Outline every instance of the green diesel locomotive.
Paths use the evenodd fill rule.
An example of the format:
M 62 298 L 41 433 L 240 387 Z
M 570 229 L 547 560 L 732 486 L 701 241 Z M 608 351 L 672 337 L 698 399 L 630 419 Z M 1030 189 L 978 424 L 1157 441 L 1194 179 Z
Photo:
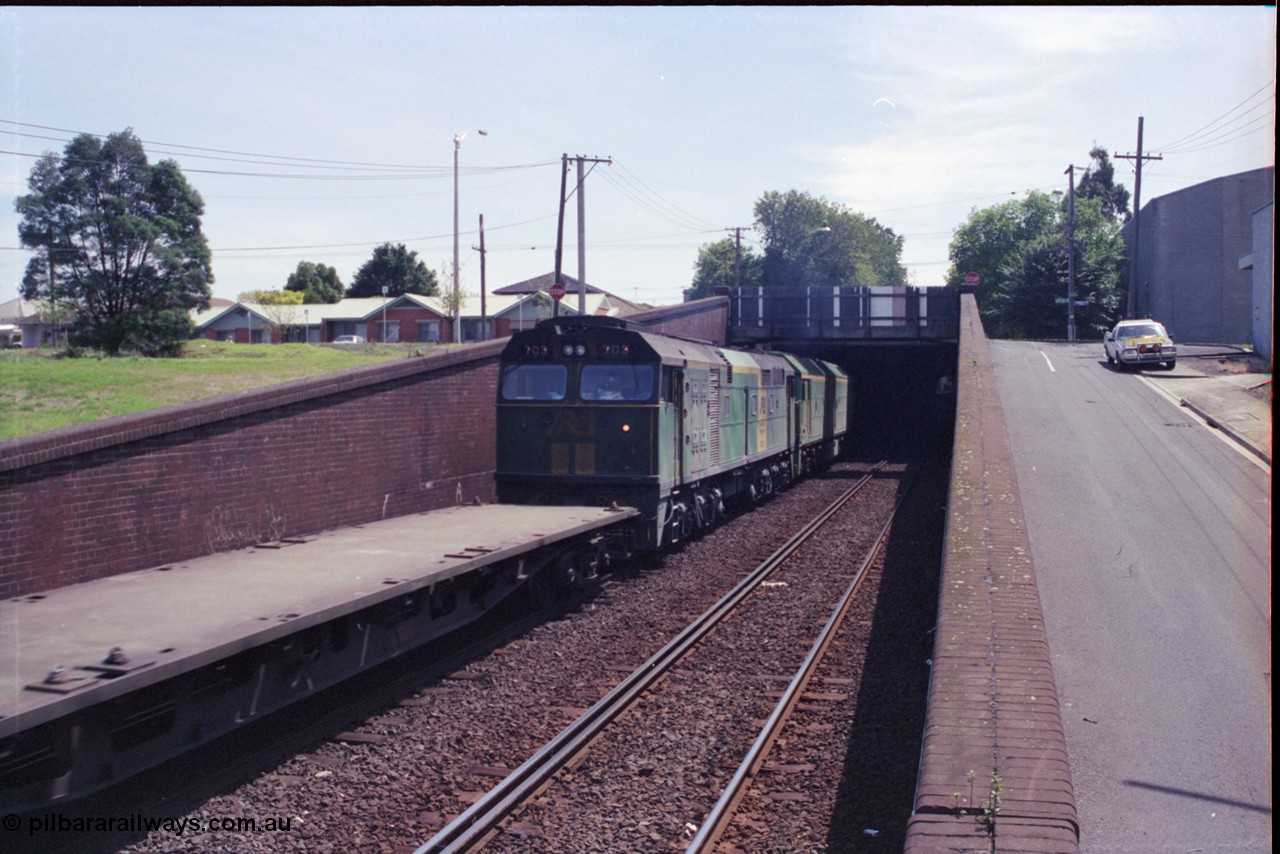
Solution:
M 826 466 L 841 452 L 849 415 L 848 376 L 834 364 L 781 353 L 744 351 L 644 331 L 624 320 L 605 317 L 566 317 L 542 321 L 536 328 L 515 334 L 502 353 L 497 408 L 497 493 L 501 503 L 636 507 L 643 521 L 607 544 L 607 553 L 661 549 L 702 533 L 723 519 L 727 502 L 758 502 L 810 471 Z

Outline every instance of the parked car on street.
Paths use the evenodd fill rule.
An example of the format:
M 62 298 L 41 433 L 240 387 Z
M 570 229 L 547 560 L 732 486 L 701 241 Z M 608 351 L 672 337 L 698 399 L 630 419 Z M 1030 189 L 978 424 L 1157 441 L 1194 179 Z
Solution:
M 1112 330 L 1105 333 L 1103 341 L 1104 350 L 1108 363 L 1122 369 L 1128 366 L 1152 364 L 1171 371 L 1176 365 L 1177 352 L 1175 344 L 1161 323 L 1149 319 L 1120 321 Z

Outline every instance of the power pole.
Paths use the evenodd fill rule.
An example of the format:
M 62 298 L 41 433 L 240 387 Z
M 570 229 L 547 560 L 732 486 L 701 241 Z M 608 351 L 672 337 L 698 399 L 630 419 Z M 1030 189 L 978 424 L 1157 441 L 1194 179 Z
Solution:
M 580 156 L 576 158 L 577 164 L 577 219 L 578 239 L 577 243 L 578 257 L 578 308 L 579 316 L 585 316 L 585 290 L 586 286 L 585 261 L 585 212 L 584 159 Z
M 558 285 L 563 292 L 562 273 L 562 260 L 564 217 L 565 193 L 567 174 L 567 154 L 562 154 L 562 173 L 558 212 L 558 220 L 553 283 L 553 289 Z M 553 298 L 553 317 L 558 317 L 560 300 Z
M 741 235 L 742 231 L 747 230 L 751 230 L 751 227 L 731 227 L 723 230 L 734 232 L 735 236 L 735 253 L 734 276 L 734 289 L 737 290 L 741 288 L 740 275 Z
M 479 214 L 479 247 L 473 246 L 472 249 L 480 253 L 480 287 L 481 309 L 481 341 L 487 341 L 486 283 L 485 264 L 484 223 L 483 214 Z
M 1130 259 L 1130 272 L 1126 316 L 1131 319 L 1136 316 L 1137 306 L 1136 298 L 1138 286 L 1137 276 L 1140 242 L 1141 178 L 1143 160 L 1163 160 L 1161 156 L 1146 156 L 1142 155 L 1143 135 L 1143 116 L 1138 117 L 1137 150 L 1135 154 L 1115 155 L 1116 159 L 1135 159 L 1136 167 L 1133 225 L 1133 246 Z
M 1068 259 L 1068 341 L 1073 343 L 1076 339 L 1075 306 L 1075 265 L 1074 258 L 1075 254 L 1074 235 L 1075 218 L 1074 199 L 1074 166 L 1072 163 L 1066 172 L 1069 176 L 1068 240 L 1067 238 Z
M 585 314 L 585 238 L 584 163 L 603 163 L 611 165 L 611 158 L 593 158 L 579 155 L 573 158 L 577 163 L 577 185 L 575 191 L 578 195 L 578 309 L 580 315 Z M 569 157 L 562 153 L 562 179 L 554 283 L 563 286 L 561 269 L 563 236 L 564 207 L 566 202 L 565 191 Z M 558 316 L 559 301 L 555 301 L 554 314 Z

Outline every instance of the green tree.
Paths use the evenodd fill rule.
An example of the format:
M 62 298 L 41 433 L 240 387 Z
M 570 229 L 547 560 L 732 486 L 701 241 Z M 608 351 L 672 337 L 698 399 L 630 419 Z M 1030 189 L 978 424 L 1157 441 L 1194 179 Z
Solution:
M 959 284 L 966 272 L 977 272 L 982 277 L 977 296 L 985 328 L 994 337 L 1023 338 L 1061 338 L 1066 336 L 1067 308 L 1057 301 L 1068 296 L 1067 218 L 1063 203 L 1044 193 L 1032 192 L 1026 198 L 971 212 L 968 221 L 957 230 L 950 247 L 952 266 L 948 278 L 949 284 Z M 1099 338 L 1117 314 L 1122 299 L 1121 280 L 1126 258 L 1119 223 L 1104 213 L 1101 199 L 1077 199 L 1075 234 L 1076 299 L 1088 303 L 1076 308 L 1077 339 Z
M 763 276 L 762 257 L 749 246 L 742 247 L 739 259 L 734 238 L 726 238 L 719 241 L 703 245 L 700 249 L 695 264 L 695 271 L 691 286 L 685 292 L 686 299 L 697 299 L 712 296 L 717 287 L 733 287 L 738 276 L 742 287 L 760 286 Z M 735 276 L 735 267 L 739 268 Z
M 171 159 L 150 166 L 140 140 L 128 129 L 101 139 L 85 133 L 68 142 L 61 157 L 48 151 L 34 165 L 28 180 L 29 194 L 18 198 L 14 206 L 20 215 L 19 238 L 23 245 L 35 249 L 22 283 L 22 296 L 75 307 L 76 316 L 75 342 L 116 354 L 124 349 L 150 355 L 174 353 L 193 329 L 190 310 L 208 307 L 212 280 L 211 254 L 201 227 L 203 201 Z
M 1095 145 L 1089 155 L 1094 164 L 1086 169 L 1075 190 L 1077 202 L 1082 199 L 1096 199 L 1100 201 L 1102 211 L 1109 219 L 1127 222 L 1131 215 L 1129 209 L 1130 193 L 1125 187 L 1114 183 L 1114 167 L 1110 159 L 1107 149 Z
M 1001 325 L 1001 316 L 992 306 L 991 295 L 1017 260 L 1017 255 L 1021 249 L 1035 239 L 1056 229 L 1061 218 L 1061 207 L 1049 194 L 1033 191 L 1024 199 L 1013 200 L 980 210 L 972 210 L 967 221 L 956 230 L 948 250 L 952 266 L 948 276 L 948 285 L 959 285 L 967 272 L 979 273 L 980 279 L 977 294 L 979 309 L 988 333 L 996 337 L 1007 337 Z
M 845 285 L 876 286 L 899 286 L 907 284 L 907 273 L 900 260 L 904 239 L 873 219 L 844 206 L 794 190 L 784 193 L 766 192 L 755 205 L 756 228 L 764 237 L 763 285 L 767 286 L 802 287 Z
M 341 281 L 335 268 L 302 260 L 294 272 L 289 275 L 285 288 L 286 292 L 302 292 L 304 304 L 336 303 L 345 296 L 345 287 Z
M 438 295 L 438 286 L 435 274 L 417 256 L 417 252 L 408 250 L 403 244 L 392 245 L 388 243 L 377 247 L 370 260 L 365 262 L 357 272 L 346 293 L 346 297 L 373 297 L 382 295 L 382 288 L 387 287 L 387 296 L 397 296 L 407 293 L 429 296 Z

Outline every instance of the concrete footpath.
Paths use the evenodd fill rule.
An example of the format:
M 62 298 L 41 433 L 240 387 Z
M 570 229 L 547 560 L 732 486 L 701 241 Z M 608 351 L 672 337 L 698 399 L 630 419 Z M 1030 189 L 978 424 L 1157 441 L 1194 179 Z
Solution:
M 1148 370 L 1143 375 L 1152 385 L 1196 414 L 1246 450 L 1270 465 L 1272 461 L 1273 428 L 1272 419 L 1272 406 L 1249 389 L 1267 381 L 1271 376 L 1257 373 L 1211 374 L 1200 369 L 1205 357 L 1180 358 L 1176 371 L 1166 373 Z

